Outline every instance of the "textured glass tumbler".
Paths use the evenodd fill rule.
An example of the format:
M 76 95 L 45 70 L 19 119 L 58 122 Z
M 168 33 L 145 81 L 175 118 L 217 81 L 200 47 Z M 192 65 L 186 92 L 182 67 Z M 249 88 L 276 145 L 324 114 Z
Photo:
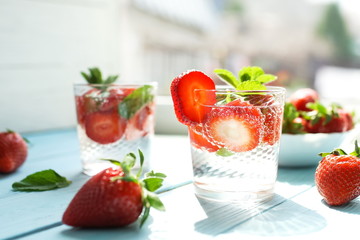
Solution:
M 281 132 L 285 94 L 285 89 L 280 87 L 269 87 L 265 91 L 238 91 L 221 88 L 216 90 L 195 90 L 195 101 L 202 106 L 202 122 L 188 128 L 191 148 L 195 190 L 197 197 L 220 201 L 251 203 L 266 201 L 272 197 L 274 185 L 277 177 L 279 146 Z M 216 104 L 207 105 L 207 101 L 212 98 L 216 98 Z
M 155 99 L 156 83 L 146 83 L 144 84 L 122 85 L 110 84 L 112 85 L 90 84 L 74 84 L 74 88 L 76 107 L 78 136 L 79 138 L 83 172 L 88 175 L 93 175 L 108 167 L 114 165 L 109 162 L 102 159 L 113 159 L 122 161 L 125 155 L 131 152 L 137 154 L 139 148 L 143 152 L 146 158 L 144 165 L 145 171 L 149 166 L 151 143 L 154 131 L 154 123 Z

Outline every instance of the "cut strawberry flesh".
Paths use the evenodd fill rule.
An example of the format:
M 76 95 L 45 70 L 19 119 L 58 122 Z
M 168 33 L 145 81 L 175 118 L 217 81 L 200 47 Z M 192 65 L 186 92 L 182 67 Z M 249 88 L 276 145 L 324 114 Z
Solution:
M 203 130 L 201 127 L 197 127 L 200 129 L 195 129 L 195 127 L 189 127 L 188 130 L 190 141 L 192 146 L 199 149 L 205 150 L 209 152 L 216 152 L 220 147 L 212 143 L 207 139 L 205 137 L 203 134 Z
M 115 142 L 120 139 L 123 135 L 126 127 L 126 120 L 120 117 L 118 113 L 104 112 L 106 113 L 100 112 L 93 112 L 95 113 L 88 114 L 85 119 L 85 130 L 88 137 L 94 141 L 101 144 L 106 144 Z
M 206 89 L 213 90 L 215 89 L 215 85 L 212 79 L 203 73 L 199 71 L 189 71 L 179 76 L 174 79 L 171 85 L 171 93 L 174 104 L 174 108 L 177 119 L 182 123 L 188 126 L 203 122 L 204 119 L 211 109 L 206 107 L 199 104 L 199 102 L 203 102 L 207 104 L 211 105 L 216 103 L 216 99 L 215 92 L 211 92 L 210 94 L 198 95 L 198 101 L 196 101 L 194 89 Z
M 241 102 L 242 106 L 236 107 L 221 107 L 213 109 L 205 121 L 205 128 L 209 138 L 214 140 L 218 144 L 225 147 L 229 150 L 237 152 L 242 152 L 249 151 L 257 147 L 261 140 L 261 136 L 263 129 L 264 118 L 259 109 L 245 102 Z

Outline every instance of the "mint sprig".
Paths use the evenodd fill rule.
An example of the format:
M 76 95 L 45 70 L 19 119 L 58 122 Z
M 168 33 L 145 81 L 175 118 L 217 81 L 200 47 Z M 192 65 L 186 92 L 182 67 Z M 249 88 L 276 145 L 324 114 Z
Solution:
M 58 174 L 58 173 L 51 169 L 47 170 L 45 170 L 37 172 L 27 176 L 27 177 L 18 182 L 12 183 L 12 187 L 14 191 L 24 191 L 28 192 L 35 191 L 45 191 L 52 190 L 69 186 L 72 183 L 64 177 Z
M 232 86 L 237 90 L 266 90 L 265 84 L 269 83 L 277 79 L 277 77 L 273 75 L 269 74 L 265 74 L 262 68 L 255 66 L 251 66 L 249 67 L 245 67 L 240 70 L 237 77 L 231 72 L 225 69 L 215 69 L 214 71 L 222 81 Z
M 132 93 L 125 97 L 118 107 L 119 114 L 126 119 L 130 119 L 138 111 L 143 107 L 149 103 L 153 101 L 154 97 L 153 91 L 153 87 L 150 85 L 145 85 L 133 91 Z
M 154 193 L 157 190 L 163 185 L 163 182 L 166 177 L 166 175 L 162 173 L 158 173 L 151 171 L 145 174 L 143 179 L 139 179 L 142 174 L 144 160 L 144 156 L 141 150 L 139 148 L 138 152 L 140 160 L 140 168 L 135 175 L 131 170 L 134 166 L 136 161 L 136 156 L 134 153 L 130 153 L 125 156 L 122 162 L 116 160 L 108 159 L 102 159 L 109 161 L 114 164 L 121 167 L 124 173 L 124 176 L 119 176 L 111 178 L 114 181 L 119 180 L 129 181 L 137 183 L 142 187 L 143 208 L 143 212 L 140 221 L 140 228 L 144 223 L 149 215 L 151 207 L 161 211 L 165 211 L 165 208 L 159 197 Z
M 118 79 L 118 75 L 111 75 L 104 79 L 101 72 L 99 68 L 95 67 L 91 68 L 89 68 L 89 73 L 81 72 L 81 74 L 84 78 L 89 84 L 95 84 L 104 85 L 102 86 L 98 86 L 94 87 L 102 91 L 106 91 L 108 86 L 106 85 L 109 85 L 113 83 Z

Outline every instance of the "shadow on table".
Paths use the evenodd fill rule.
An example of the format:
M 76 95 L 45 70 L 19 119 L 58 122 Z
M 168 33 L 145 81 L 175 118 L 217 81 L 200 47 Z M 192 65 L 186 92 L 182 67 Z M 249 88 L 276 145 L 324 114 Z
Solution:
M 314 177 L 316 169 L 316 165 L 315 167 L 311 167 L 293 168 L 285 168 L 283 167 L 279 168 L 278 172 L 277 181 L 282 182 L 286 182 L 292 185 L 308 185 L 313 186 L 314 184 Z
M 330 206 L 323 200 L 322 199 L 322 203 L 330 208 L 335 210 L 338 211 L 350 214 L 360 215 L 360 197 L 356 199 L 355 199 L 344 205 L 338 206 Z
M 234 234 L 241 234 L 263 236 L 289 236 L 306 234 L 318 231 L 324 228 L 327 224 L 325 218 L 315 212 L 279 195 L 275 194 L 272 200 L 266 203 L 245 207 L 232 203 L 223 203 L 207 201 L 203 199 L 198 199 L 208 217 L 200 221 L 195 224 L 195 230 L 204 234 L 215 236 L 229 233 Z
M 66 229 L 61 231 L 61 235 L 62 235 L 68 239 L 85 239 L 89 240 L 108 239 L 147 239 L 151 231 L 145 226 L 140 229 L 137 222 L 126 227 L 112 228 L 103 228 L 99 229 L 93 228 L 72 228 Z M 147 223 L 148 224 L 152 222 L 152 218 L 149 216 Z

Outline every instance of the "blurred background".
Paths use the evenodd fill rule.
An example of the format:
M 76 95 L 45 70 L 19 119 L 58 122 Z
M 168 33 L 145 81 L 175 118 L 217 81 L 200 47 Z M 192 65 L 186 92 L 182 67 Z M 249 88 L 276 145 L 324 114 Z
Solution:
M 176 121 L 173 111 L 169 88 L 172 78 L 189 69 L 198 69 L 216 79 L 212 71 L 216 68 L 225 68 L 236 72 L 243 66 L 258 65 L 267 72 L 277 75 L 278 79 L 274 84 L 286 87 L 289 93 L 300 87 L 312 87 L 319 91 L 321 97 L 354 107 L 360 106 L 360 97 L 357 90 L 360 86 L 360 2 L 356 0 L 327 1 L 323 0 L 159 0 L 0 0 L 0 130 L 11 129 L 22 132 L 75 127 L 76 119 L 73 92 L 73 83 L 83 81 L 80 72 L 97 65 L 105 74 L 120 74 L 120 82 L 137 82 L 154 81 L 158 82 L 157 116 L 156 133 L 186 133 L 186 128 Z

